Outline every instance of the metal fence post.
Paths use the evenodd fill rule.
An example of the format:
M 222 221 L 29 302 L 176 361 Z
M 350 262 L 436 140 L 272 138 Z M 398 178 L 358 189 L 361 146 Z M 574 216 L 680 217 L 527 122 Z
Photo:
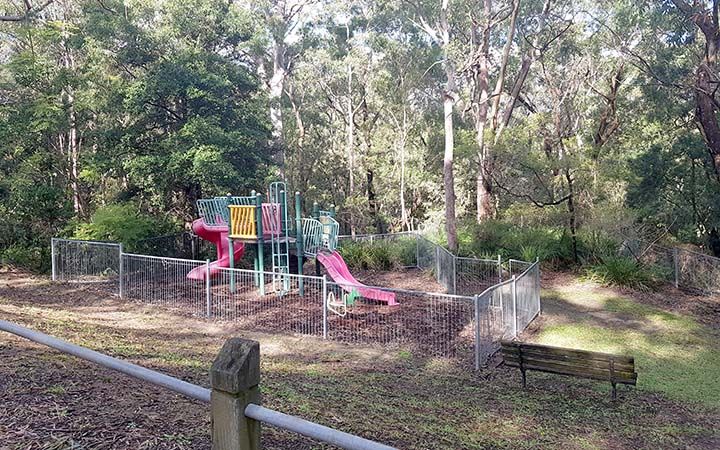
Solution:
M 51 238 L 51 265 L 52 281 L 56 281 L 57 277 L 56 258 L 56 242 L 55 238 Z
M 480 366 L 480 295 L 475 295 L 474 303 L 475 305 L 475 361 L 475 370 L 479 370 Z
M 517 303 L 517 295 L 516 276 L 512 274 L 512 291 L 511 289 L 512 294 L 513 314 L 513 337 L 517 338 L 518 332 L 518 326 Z
M 211 302 L 211 278 L 210 263 L 210 259 L 206 259 L 205 288 L 206 286 L 206 314 L 209 319 L 212 315 Z
M 499 282 L 502 282 L 503 281 L 502 272 L 502 260 L 501 255 L 498 254 L 497 262 L 498 270 L 498 278 Z
M 453 294 L 456 295 L 457 293 L 457 256 L 453 255 L 452 254 L 453 260 Z
M 440 265 L 440 247 L 437 245 L 435 245 L 435 260 L 436 278 L 438 282 L 442 282 L 441 278 Z
M 419 270 L 421 268 L 420 265 L 419 255 L 420 237 L 418 234 L 415 234 L 416 246 L 416 266 Z
M 245 409 L 250 404 L 260 404 L 260 355 L 259 342 L 240 338 L 230 338 L 224 345 L 213 363 L 211 370 L 211 408 L 212 446 L 213 450 L 260 450 L 261 423 L 246 416 Z
M 123 256 L 124 252 L 123 251 L 123 245 L 119 243 L 119 297 L 122 299 L 124 296 L 124 267 Z
M 674 273 L 674 282 L 675 288 L 679 288 L 679 252 L 677 247 L 674 247 L 673 250 Z
M 326 339 L 327 337 L 328 320 L 327 309 L 327 297 L 328 293 L 327 280 L 327 276 L 323 274 L 322 281 L 322 295 L 323 309 L 322 307 L 323 315 L 323 338 Z

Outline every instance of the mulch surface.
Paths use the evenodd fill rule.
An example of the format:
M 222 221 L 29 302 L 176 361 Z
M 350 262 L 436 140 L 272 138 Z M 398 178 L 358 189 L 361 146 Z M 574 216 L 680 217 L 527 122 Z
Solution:
M 284 335 L 249 335 L 263 343 L 263 396 L 267 406 L 365 435 L 402 448 L 430 449 L 469 448 L 585 448 L 582 436 L 604 448 L 720 448 L 720 415 L 705 409 L 664 399 L 661 395 L 623 388 L 619 402 L 610 402 L 605 389 L 597 390 L 598 382 L 533 373 L 527 390 L 520 389 L 518 372 L 505 367 L 473 373 L 462 367 L 454 369 L 427 358 L 391 359 L 369 347 L 344 345 L 316 339 Z M 2 334 L 0 338 L 0 449 L 210 449 L 208 406 L 16 337 Z M 216 351 L 229 335 L 243 335 L 243 324 L 195 318 L 172 309 L 124 301 L 107 294 L 107 285 L 54 284 L 19 273 L 0 273 L 0 317 L 201 385 L 207 385 L 207 371 Z M 296 435 L 267 427 L 263 429 L 264 449 L 326 448 Z M 457 445 L 458 431 L 476 435 L 479 444 Z M 254 320 L 269 320 L 278 310 L 259 308 Z M 171 351 L 181 362 L 171 364 L 157 356 Z M 382 311 L 385 306 L 367 305 L 370 311 Z M 419 333 L 424 327 L 413 321 L 412 329 Z M 555 282 L 562 282 L 563 275 L 553 275 Z

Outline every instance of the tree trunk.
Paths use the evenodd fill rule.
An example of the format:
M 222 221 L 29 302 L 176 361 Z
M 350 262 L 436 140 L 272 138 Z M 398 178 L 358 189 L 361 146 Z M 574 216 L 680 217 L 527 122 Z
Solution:
M 373 219 L 375 228 L 377 233 L 381 234 L 385 233 L 384 223 L 379 214 L 377 199 L 374 187 L 374 171 L 368 168 L 366 171 L 367 187 L 367 197 L 371 216 Z
M 352 88 L 353 72 L 351 63 L 347 62 L 347 107 L 346 130 L 346 145 L 348 178 L 349 188 L 349 197 L 353 196 L 355 192 L 355 181 L 354 177 L 355 165 L 355 155 L 354 148 L 355 144 L 354 127 L 355 113 L 352 95 Z M 352 236 L 356 236 L 356 228 L 352 209 L 349 210 L 349 221 L 350 231 Z M 349 55 L 350 49 L 350 34 L 349 23 L 346 26 L 346 35 Z
M 573 180 L 569 169 L 565 168 L 564 173 L 568 186 L 567 206 L 569 215 L 569 227 L 571 234 L 573 257 L 575 264 L 579 262 L 577 238 L 577 229 L 576 212 L 574 202 L 574 189 Z
M 63 101 L 67 105 L 68 121 L 68 130 L 66 134 L 67 155 L 69 160 L 69 178 L 72 195 L 74 211 L 77 216 L 83 219 L 87 218 L 79 180 L 79 161 L 81 150 L 81 139 L 78 132 L 77 116 L 75 108 L 75 97 L 74 88 L 68 84 L 63 90 Z M 70 73 L 75 70 L 75 62 L 67 43 L 63 40 L 62 45 L 63 51 L 62 60 L 64 68 Z
M 491 177 L 492 171 L 491 150 L 485 139 L 485 129 L 488 117 L 489 107 L 489 55 L 491 24 L 492 4 L 491 0 L 484 0 L 484 6 L 486 21 L 480 37 L 481 41 L 478 47 L 476 56 L 478 60 L 476 73 L 474 74 L 475 94 L 475 127 L 477 148 L 478 168 L 476 183 L 476 219 L 479 223 L 491 217 L 493 212 L 492 191 L 492 184 Z M 473 35 L 477 33 L 473 29 Z
M 674 5 L 683 13 L 688 20 L 694 23 L 703 34 L 705 39 L 705 54 L 696 71 L 695 93 L 696 101 L 696 119 L 707 146 L 717 179 L 720 183 L 720 127 L 717 116 L 719 109 L 716 103 L 715 95 L 719 81 L 717 75 L 718 54 L 720 53 L 720 25 L 718 17 L 718 0 L 713 0 L 710 10 L 705 9 L 704 2 L 695 2 L 691 5 L 683 0 L 671 0 Z
M 506 106 L 495 136 L 496 143 L 503 131 L 508 124 L 512 116 L 516 104 L 533 63 L 538 57 L 540 45 L 540 38 L 545 27 L 551 6 L 551 0 L 544 0 L 543 9 L 539 18 L 538 30 L 532 42 L 530 50 L 521 57 L 521 65 L 511 91 L 509 100 Z
M 717 83 L 712 69 L 708 64 L 704 63 L 698 69 L 696 83 L 696 115 L 699 126 L 707 146 L 715 169 L 716 176 L 720 181 L 720 128 L 717 117 L 718 111 L 715 101 L 712 95 L 717 88 Z
M 441 35 L 444 58 L 444 66 L 446 74 L 446 85 L 443 94 L 444 128 L 445 139 L 444 144 L 443 175 L 443 183 L 445 194 L 445 228 L 448 247 L 452 253 L 458 253 L 456 214 L 455 208 L 456 198 L 454 186 L 454 133 L 453 110 L 457 97 L 457 90 L 455 76 L 455 68 L 450 58 L 449 48 L 450 42 L 450 28 L 447 17 L 449 5 L 449 0 L 443 0 L 441 5 L 439 30 Z
M 403 118 L 401 138 L 399 143 L 400 163 L 400 188 L 399 197 L 401 213 L 401 231 L 411 231 L 408 221 L 408 216 L 406 207 L 405 194 L 406 175 L 405 172 L 406 158 L 407 126 L 407 109 L 404 105 L 403 110 Z

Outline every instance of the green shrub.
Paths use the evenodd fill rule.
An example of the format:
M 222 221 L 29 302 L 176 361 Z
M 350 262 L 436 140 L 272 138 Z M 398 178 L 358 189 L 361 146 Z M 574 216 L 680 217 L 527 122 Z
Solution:
M 365 252 L 365 246 L 360 242 L 349 241 L 351 242 L 343 242 L 341 246 L 337 249 L 349 267 L 353 268 L 362 269 L 364 264 Z
M 350 268 L 369 270 L 389 270 L 403 266 L 414 265 L 416 256 L 416 245 L 414 239 L 403 239 L 396 241 L 391 241 L 377 240 L 372 242 L 366 241 L 345 242 L 340 246 L 338 250 Z
M 139 213 L 133 204 L 127 203 L 106 206 L 99 208 L 92 216 L 90 222 L 79 224 L 75 229 L 73 237 L 77 239 L 88 240 L 112 241 L 123 243 L 127 251 L 132 251 L 140 240 L 165 234 L 171 228 L 167 223 Z
M 417 241 L 413 236 L 408 238 L 402 238 L 388 243 L 390 252 L 391 259 L 395 265 L 404 266 L 413 266 L 416 264 L 417 252 Z
M 652 269 L 639 263 L 635 260 L 630 258 L 613 256 L 604 258 L 601 263 L 590 266 L 586 269 L 587 278 L 593 281 L 606 285 L 611 285 L 643 290 L 649 290 L 658 283 L 657 278 Z
M 580 256 L 583 263 L 588 264 L 599 264 L 603 259 L 617 255 L 618 250 L 620 247 L 620 243 L 601 231 L 590 230 L 588 231 L 584 230 L 579 233 L 578 243 Z
M 36 272 L 46 273 L 50 271 L 51 259 L 49 241 L 47 246 L 34 245 L 24 246 L 16 244 L 9 247 L 0 253 L 0 265 L 10 265 L 24 268 Z
M 373 270 L 390 270 L 394 265 L 392 260 L 390 246 L 388 243 L 382 242 L 376 242 L 366 247 L 366 251 L 364 255 L 365 268 Z
M 574 262 L 571 237 L 567 231 L 561 227 L 540 226 L 534 227 L 521 227 L 502 221 L 492 220 L 481 224 L 471 223 L 465 223 L 459 232 L 460 248 L 460 255 L 489 259 L 495 259 L 499 254 L 504 258 L 513 258 L 528 261 L 533 261 L 538 258 L 546 263 L 551 263 L 555 265 L 562 265 Z

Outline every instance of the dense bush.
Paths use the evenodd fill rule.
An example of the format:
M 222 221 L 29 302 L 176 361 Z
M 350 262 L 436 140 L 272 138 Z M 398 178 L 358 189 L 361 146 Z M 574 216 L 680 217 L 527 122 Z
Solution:
M 599 263 L 589 266 L 586 270 L 587 279 L 606 285 L 611 285 L 631 288 L 641 290 L 649 290 L 658 283 L 658 275 L 652 268 L 641 264 L 632 258 L 612 256 L 613 257 L 606 257 Z
M 513 258 L 528 261 L 537 259 L 557 265 L 570 263 L 573 259 L 572 244 L 571 238 L 564 228 L 544 226 L 532 227 L 522 227 L 500 221 L 488 221 L 481 224 L 463 224 L 459 239 L 460 243 L 459 255 L 494 259 L 498 254 L 505 258 Z
M 41 272 L 46 273 L 50 271 L 51 263 L 50 247 L 48 241 L 48 245 L 22 245 L 18 244 L 10 246 L 0 252 L 0 265 L 8 265 L 20 267 L 36 272 Z
M 135 205 L 129 203 L 105 206 L 100 208 L 93 214 L 90 222 L 78 224 L 72 236 L 77 239 L 89 240 L 110 241 L 123 243 L 127 251 L 133 251 L 140 240 L 165 234 L 172 230 L 172 225 L 164 221 L 139 213 Z
M 416 243 L 414 238 L 391 241 L 376 240 L 372 242 L 366 241 L 360 241 L 344 242 L 338 250 L 350 267 L 358 269 L 371 270 L 388 270 L 404 266 L 414 265 L 416 257 Z

